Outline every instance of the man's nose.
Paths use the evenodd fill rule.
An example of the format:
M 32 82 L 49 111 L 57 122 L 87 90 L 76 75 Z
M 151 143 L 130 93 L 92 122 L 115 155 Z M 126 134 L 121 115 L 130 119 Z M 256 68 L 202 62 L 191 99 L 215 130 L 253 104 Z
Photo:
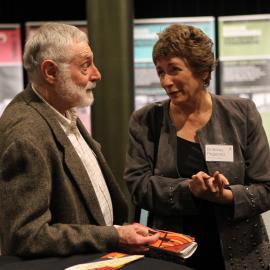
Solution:
M 97 81 L 101 80 L 101 74 L 97 67 L 93 64 L 93 65 L 90 70 L 89 77 L 89 81 Z

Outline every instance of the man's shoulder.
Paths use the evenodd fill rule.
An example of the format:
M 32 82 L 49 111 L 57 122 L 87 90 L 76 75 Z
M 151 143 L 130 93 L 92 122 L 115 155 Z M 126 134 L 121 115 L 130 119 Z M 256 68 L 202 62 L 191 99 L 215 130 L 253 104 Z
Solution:
M 41 137 L 46 136 L 44 133 L 48 126 L 46 122 L 43 118 L 33 107 L 28 104 L 22 99 L 19 94 L 15 99 L 14 98 L 4 111 L 0 119 L 0 137 L 4 140 L 16 139 L 16 137 L 36 137 L 39 133 Z

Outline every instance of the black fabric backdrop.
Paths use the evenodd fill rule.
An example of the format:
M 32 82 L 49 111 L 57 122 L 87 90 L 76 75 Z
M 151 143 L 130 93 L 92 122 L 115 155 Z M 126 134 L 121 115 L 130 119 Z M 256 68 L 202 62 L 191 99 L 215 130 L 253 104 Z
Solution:
M 133 0 L 134 6 L 134 14 L 135 18 L 150 18 L 173 17 L 207 16 L 216 16 L 238 15 L 253 14 L 270 13 L 270 0 L 183 0 L 168 0 L 164 1 L 158 0 Z M 0 23 L 23 23 L 27 21 L 70 20 L 86 20 L 86 0 L 69 1 L 59 0 L 34 1 L 27 0 L 23 1 L 13 0 L 0 0 Z

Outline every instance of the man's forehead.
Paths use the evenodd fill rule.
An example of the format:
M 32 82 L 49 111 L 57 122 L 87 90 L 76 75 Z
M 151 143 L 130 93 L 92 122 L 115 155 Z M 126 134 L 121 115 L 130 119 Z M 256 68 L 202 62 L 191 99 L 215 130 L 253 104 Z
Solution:
M 78 43 L 74 43 L 72 47 L 72 49 L 74 53 L 74 55 L 82 58 L 90 58 L 88 57 L 92 58 L 93 57 L 93 53 L 88 43 L 86 42 L 82 42 Z

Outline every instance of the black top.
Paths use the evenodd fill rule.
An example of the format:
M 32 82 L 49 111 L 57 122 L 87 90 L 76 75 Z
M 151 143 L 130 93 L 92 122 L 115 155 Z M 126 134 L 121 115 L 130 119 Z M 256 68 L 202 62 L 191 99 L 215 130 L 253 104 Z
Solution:
M 199 214 L 194 216 L 194 215 L 184 217 L 183 232 L 184 233 L 195 237 L 198 247 L 197 251 L 187 261 L 188 266 L 198 269 L 207 269 L 211 264 L 211 269 L 224 270 L 224 265 L 221 252 L 220 240 L 218 234 L 216 221 L 214 211 L 213 203 L 207 202 L 207 201 L 194 198 L 198 206 Z M 181 177 L 188 178 L 200 171 L 208 172 L 204 157 L 199 144 L 177 137 L 178 169 Z

